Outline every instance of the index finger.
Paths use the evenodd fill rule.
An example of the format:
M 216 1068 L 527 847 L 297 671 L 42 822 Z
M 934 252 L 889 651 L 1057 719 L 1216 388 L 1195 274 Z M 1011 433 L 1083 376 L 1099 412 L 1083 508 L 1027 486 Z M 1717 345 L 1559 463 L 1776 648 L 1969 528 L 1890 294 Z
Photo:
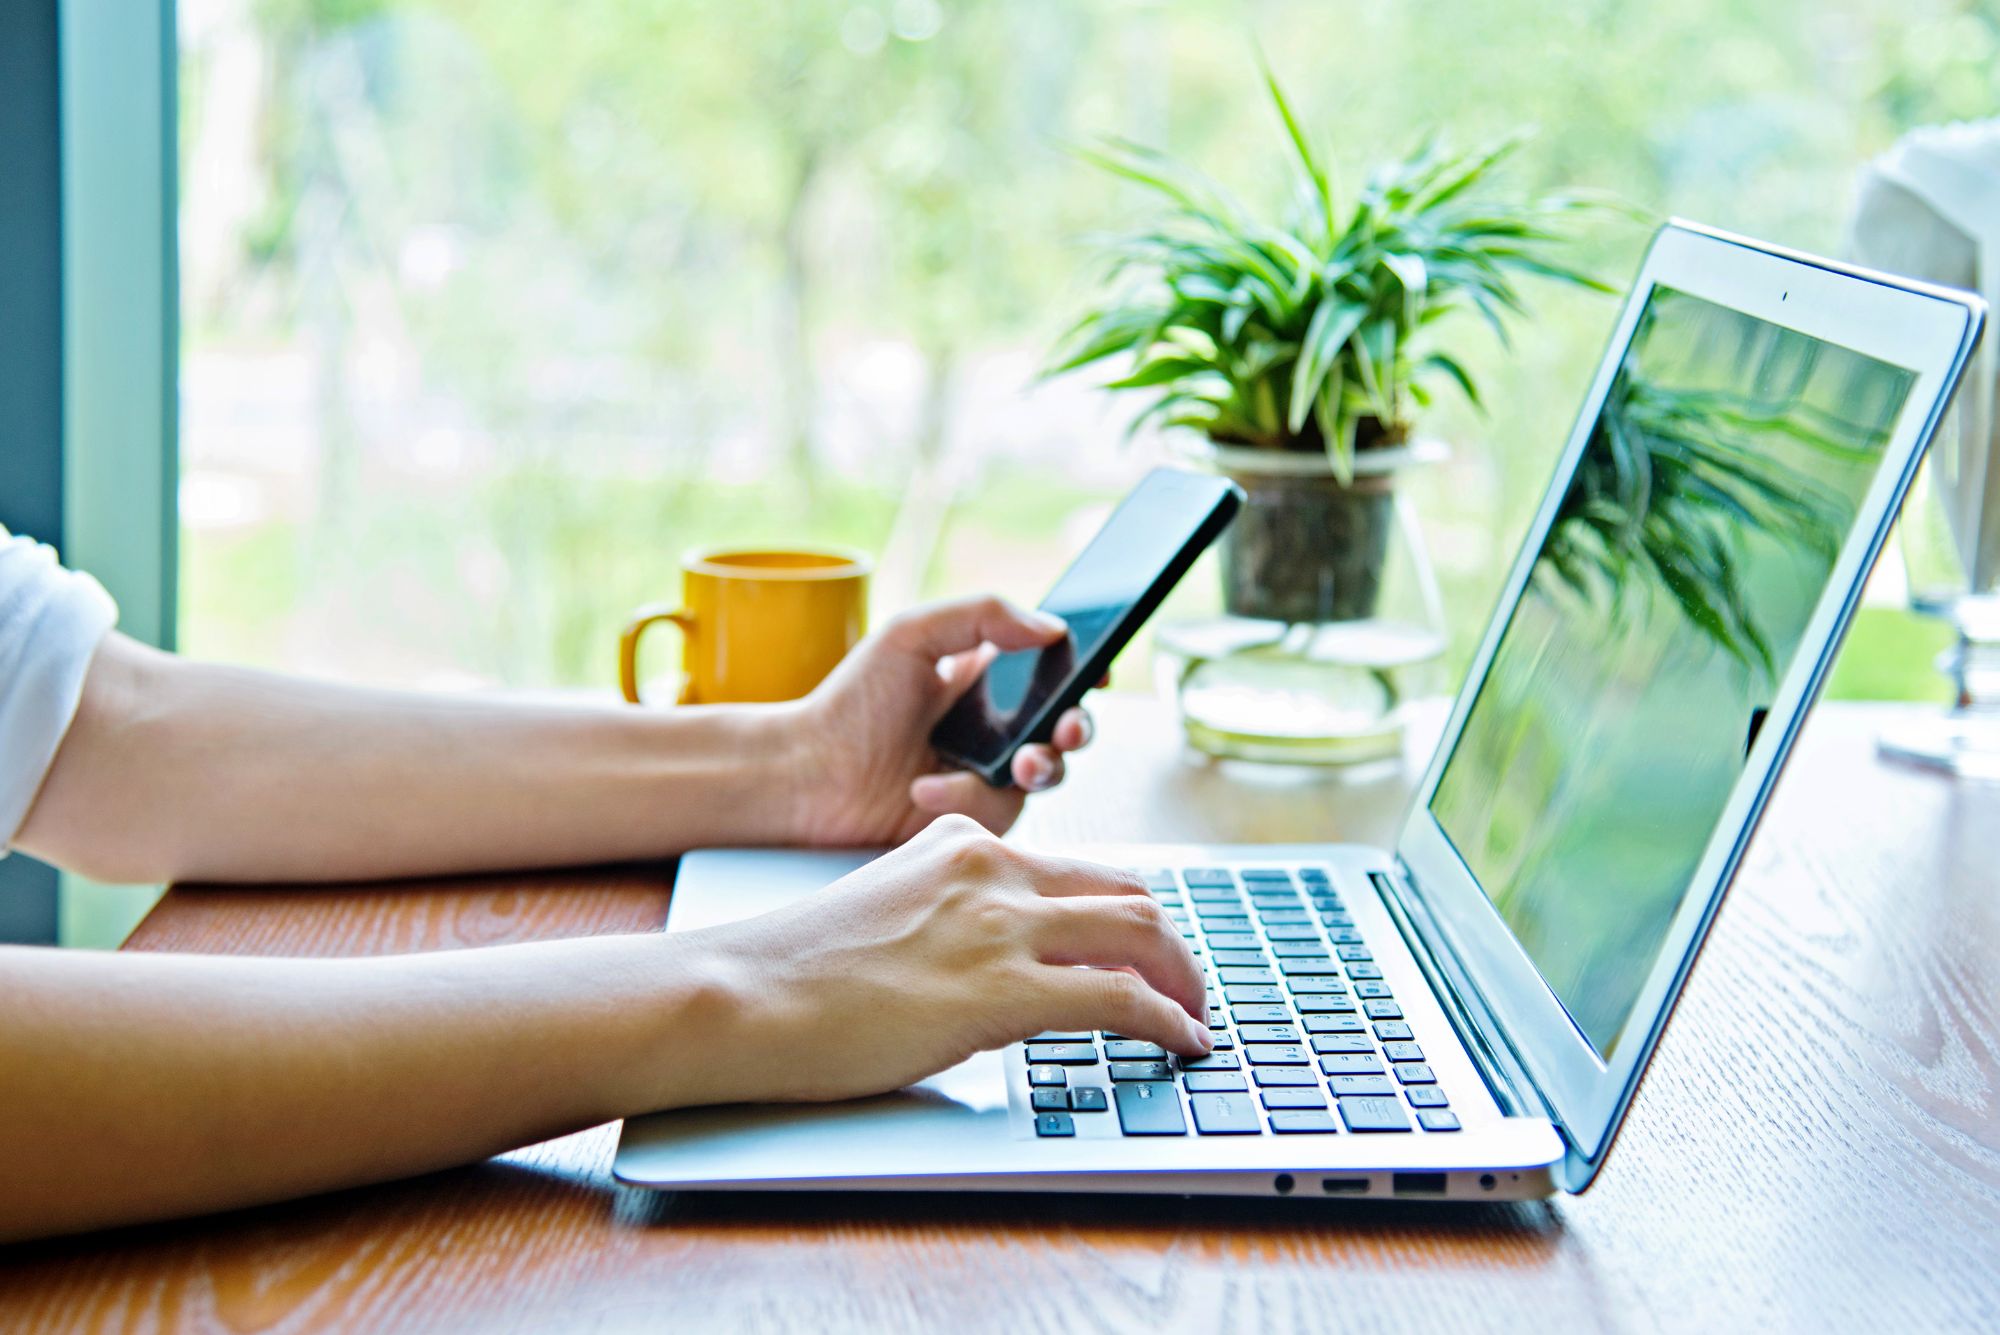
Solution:
M 1043 963 L 1132 969 L 1157 991 L 1176 1002 L 1193 1017 L 1205 1018 L 1207 999 L 1203 973 L 1172 919 L 1153 901 L 1101 896 L 1054 900 L 1039 907 L 1036 938 Z
M 990 643 L 1003 650 L 1038 648 L 1055 642 L 1067 632 L 1064 621 L 1040 610 L 1022 609 L 997 596 L 985 595 L 945 602 L 902 615 L 884 633 L 903 646 L 936 660 Z

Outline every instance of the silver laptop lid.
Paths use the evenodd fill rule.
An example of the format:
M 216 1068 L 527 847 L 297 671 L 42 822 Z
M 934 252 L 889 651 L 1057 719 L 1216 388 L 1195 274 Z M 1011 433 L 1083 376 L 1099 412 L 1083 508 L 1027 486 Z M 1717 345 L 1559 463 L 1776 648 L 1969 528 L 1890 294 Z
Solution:
M 1499 1038 L 1520 1060 L 1570 1144 L 1563 1185 L 1581 1191 L 1599 1168 L 1801 720 L 1824 678 L 1863 583 L 1982 325 L 1977 299 L 1857 272 L 1676 222 L 1656 236 L 1401 834 L 1396 853 Z

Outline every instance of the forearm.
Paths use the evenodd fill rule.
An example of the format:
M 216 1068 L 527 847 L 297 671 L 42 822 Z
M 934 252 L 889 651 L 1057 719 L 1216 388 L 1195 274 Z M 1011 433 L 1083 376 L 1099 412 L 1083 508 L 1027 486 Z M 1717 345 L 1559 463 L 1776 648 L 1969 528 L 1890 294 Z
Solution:
M 455 698 L 347 688 L 177 660 L 113 638 L 96 657 L 72 728 L 17 842 L 23 849 L 101 878 L 126 881 L 358 879 L 659 856 L 697 845 L 769 842 L 793 837 L 795 796 L 790 734 L 775 710 L 723 708 L 658 711 Z
M 713 1098 L 701 1045 L 729 1033 L 729 1010 L 714 963 L 675 937 L 606 938 L 367 960 L 312 961 L 97 954 L 0 947 L 6 1006 L 0 1013 L 0 1143 L 10 1147 L 0 1187 L 0 1239 L 56 1233 L 231 1207 L 439 1169 L 646 1109 Z

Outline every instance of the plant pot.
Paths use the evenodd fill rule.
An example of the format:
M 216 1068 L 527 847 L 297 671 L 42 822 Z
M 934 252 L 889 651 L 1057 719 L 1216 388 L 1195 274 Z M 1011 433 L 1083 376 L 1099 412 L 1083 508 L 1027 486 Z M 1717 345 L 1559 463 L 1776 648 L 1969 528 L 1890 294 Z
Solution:
M 1395 520 L 1394 473 L 1418 459 L 1417 452 L 1400 446 L 1357 453 L 1353 481 L 1341 483 L 1320 454 L 1211 445 L 1200 455 L 1207 464 L 1242 486 L 1247 501 L 1221 541 L 1221 559 L 1225 609 L 1232 616 L 1299 624 L 1363 620 L 1375 614 Z

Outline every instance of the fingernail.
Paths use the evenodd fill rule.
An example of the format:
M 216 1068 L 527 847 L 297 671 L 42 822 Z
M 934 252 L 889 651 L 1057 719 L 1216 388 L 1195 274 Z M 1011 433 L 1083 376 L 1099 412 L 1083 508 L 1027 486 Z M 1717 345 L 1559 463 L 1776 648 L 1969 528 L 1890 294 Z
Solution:
M 926 810 L 932 809 L 943 796 L 945 780 L 940 776 L 921 776 L 912 783 L 911 798 L 914 805 Z
M 1028 613 L 1030 620 L 1043 630 L 1052 634 L 1061 633 L 1067 630 L 1067 624 L 1063 619 L 1040 609 L 1034 609 Z
M 1053 779 L 1053 765 L 1045 760 L 1031 759 L 1028 763 L 1027 787 L 1032 791 L 1039 791 L 1048 787 Z

